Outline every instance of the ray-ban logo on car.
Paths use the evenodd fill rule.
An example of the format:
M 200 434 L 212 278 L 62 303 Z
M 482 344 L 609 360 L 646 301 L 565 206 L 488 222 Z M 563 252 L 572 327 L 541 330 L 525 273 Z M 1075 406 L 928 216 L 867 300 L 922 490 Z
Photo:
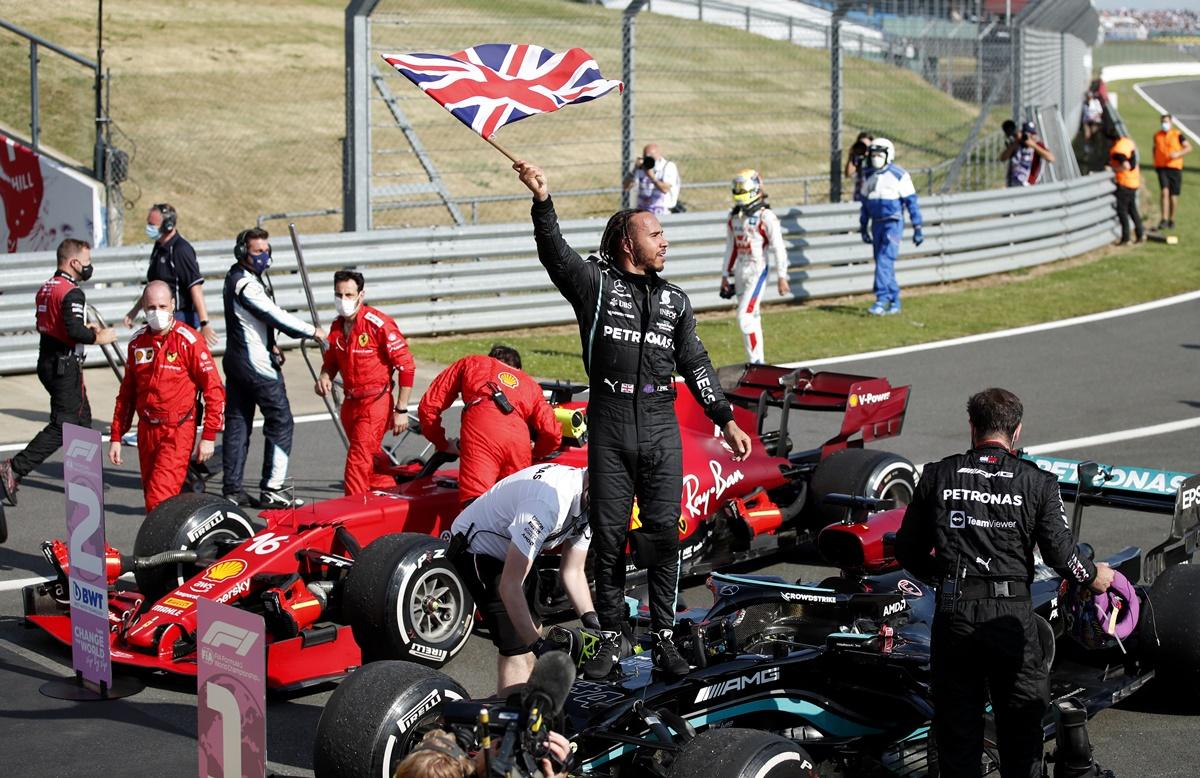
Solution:
M 96 445 L 83 440 L 74 440 L 66 454 L 68 458 L 81 458 L 88 462 L 92 462 L 98 448 Z
M 234 647 L 238 656 L 245 656 L 259 637 L 253 632 L 223 621 L 215 621 L 209 626 L 202 639 L 202 643 L 215 648 L 226 646 Z
M 780 678 L 780 670 L 777 666 L 761 670 L 751 675 L 734 677 L 719 683 L 705 687 L 698 692 L 695 702 L 699 703 L 714 699 L 734 691 L 740 691 L 750 686 L 761 685 L 777 682 Z

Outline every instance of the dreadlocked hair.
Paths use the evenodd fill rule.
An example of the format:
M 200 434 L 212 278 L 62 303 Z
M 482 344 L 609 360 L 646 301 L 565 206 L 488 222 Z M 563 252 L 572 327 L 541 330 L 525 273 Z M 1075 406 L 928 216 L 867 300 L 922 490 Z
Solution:
M 608 221 L 602 235 L 598 253 L 605 260 L 609 262 L 615 262 L 620 250 L 620 242 L 629 238 L 628 224 L 631 217 L 636 214 L 647 212 L 646 209 L 632 208 L 616 212 Z

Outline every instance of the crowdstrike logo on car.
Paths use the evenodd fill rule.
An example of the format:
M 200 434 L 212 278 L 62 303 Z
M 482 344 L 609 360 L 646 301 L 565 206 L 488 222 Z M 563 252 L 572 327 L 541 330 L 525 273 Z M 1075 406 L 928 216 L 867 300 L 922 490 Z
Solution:
M 699 703 L 714 699 L 730 692 L 739 691 L 751 686 L 768 684 L 776 682 L 780 679 L 780 668 L 774 667 L 761 670 L 751 675 L 735 677 L 714 685 L 708 686 L 700 690 L 694 702 Z

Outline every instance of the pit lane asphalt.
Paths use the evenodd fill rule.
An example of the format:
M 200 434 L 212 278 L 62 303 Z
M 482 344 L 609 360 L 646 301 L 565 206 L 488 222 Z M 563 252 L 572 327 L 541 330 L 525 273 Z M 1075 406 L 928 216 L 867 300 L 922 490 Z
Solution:
M 1027 402 L 1025 445 L 1035 445 L 1200 416 L 1197 363 L 1200 359 L 1200 302 L 1193 301 L 1112 319 L 971 344 L 835 364 L 826 369 L 888 377 L 894 385 L 913 385 L 904 435 L 880 445 L 922 464 L 962 448 L 966 442 L 965 401 L 970 392 L 996 384 L 1015 390 Z M 70 653 L 40 633 L 22 627 L 19 591 L 2 591 L 0 607 L 0 762 L 28 776 L 195 775 L 195 696 L 186 680 L 151 677 L 146 691 L 123 701 L 77 704 L 53 700 L 37 693 L 43 681 L 69 675 Z M 1193 776 L 1193 740 L 1200 724 L 1200 710 L 1179 709 L 1143 693 L 1092 720 L 1091 735 L 1100 760 L 1120 775 Z M 0 582 L 46 574 L 50 570 L 38 552 L 41 539 L 62 535 L 61 456 L 56 456 L 22 484 L 20 508 L 9 509 L 10 539 L 0 550 Z M 332 686 L 310 694 L 268 702 L 268 731 L 271 768 L 281 775 L 306 775 L 311 765 L 311 744 L 318 717 Z M 1200 471 L 1200 453 L 1193 430 L 1076 450 L 1056 451 L 1054 456 L 1190 472 Z M 338 495 L 343 450 L 329 421 L 298 425 L 292 467 L 297 493 L 310 500 Z M 1133 543 L 1147 549 L 1165 537 L 1167 517 L 1095 509 L 1084 526 L 1083 539 L 1092 542 L 1101 556 Z M 130 549 L 142 516 L 136 457 L 128 456 L 124 467 L 105 471 L 108 539 L 119 548 Z M 474 694 L 487 693 L 494 682 L 494 654 L 488 642 L 475 637 L 446 669 Z M 791 560 L 768 567 L 769 572 L 807 580 L 823 577 L 829 570 Z M 792 436 L 809 440 L 826 425 L 793 416 Z M 684 591 L 685 603 L 702 606 L 709 599 L 702 587 L 692 586 Z M 257 473 L 260 451 L 254 450 L 246 473 Z M 416 440 L 405 443 L 405 453 L 418 451 Z

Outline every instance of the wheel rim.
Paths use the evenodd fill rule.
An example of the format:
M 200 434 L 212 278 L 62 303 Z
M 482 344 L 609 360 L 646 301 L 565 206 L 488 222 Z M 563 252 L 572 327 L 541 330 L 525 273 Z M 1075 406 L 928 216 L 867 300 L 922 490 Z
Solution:
M 913 488 L 908 481 L 901 476 L 902 472 L 908 469 L 893 465 L 891 468 L 884 470 L 876 480 L 876 486 L 877 498 L 894 500 L 897 507 L 910 504 L 913 494 Z
M 216 557 L 215 549 L 217 540 L 226 537 L 237 538 L 238 534 L 231 529 L 223 528 L 217 528 L 201 537 L 193 550 L 197 552 L 198 562 L 202 560 L 214 561 Z M 189 564 L 176 564 L 176 576 L 177 586 L 181 586 L 199 570 L 201 566 L 189 563 Z M 189 550 L 187 546 L 180 546 L 180 550 Z
M 461 585 L 456 576 L 444 569 L 434 569 L 423 572 L 413 584 L 407 606 L 409 623 L 416 639 L 429 644 L 437 644 L 453 637 L 459 628 L 463 609 L 463 597 Z

